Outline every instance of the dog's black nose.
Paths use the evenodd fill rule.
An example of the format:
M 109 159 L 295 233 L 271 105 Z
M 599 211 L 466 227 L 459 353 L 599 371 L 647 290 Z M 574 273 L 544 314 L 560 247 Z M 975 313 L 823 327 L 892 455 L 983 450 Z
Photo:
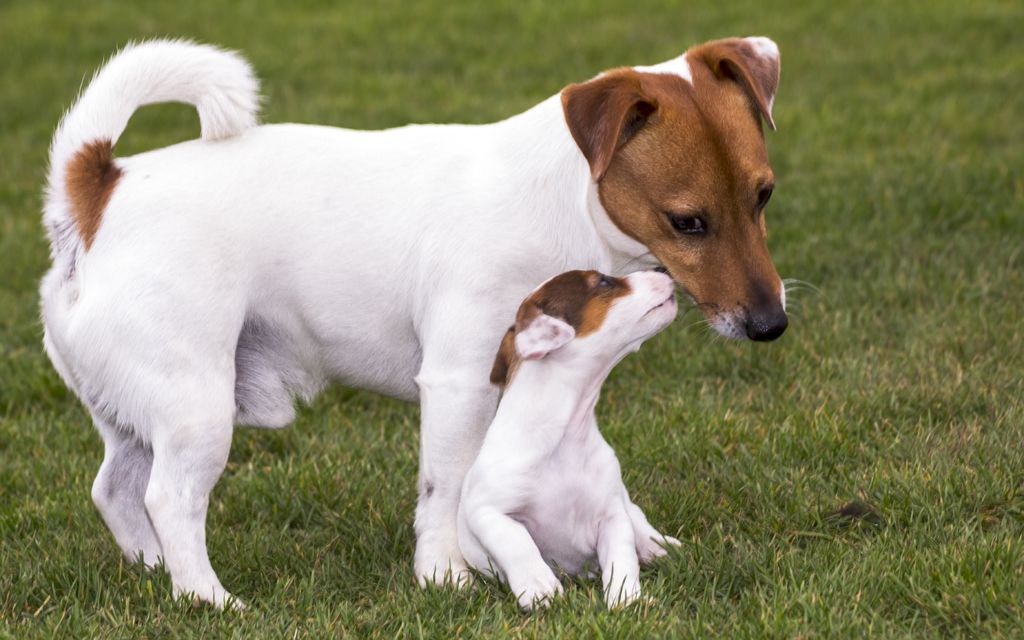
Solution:
M 749 339 L 756 341 L 773 341 L 784 333 L 788 325 L 788 318 L 783 308 L 779 307 L 768 312 L 750 314 L 746 323 L 746 333 Z
M 658 266 L 653 269 L 655 271 L 661 273 L 667 273 L 668 271 L 666 267 L 662 266 Z

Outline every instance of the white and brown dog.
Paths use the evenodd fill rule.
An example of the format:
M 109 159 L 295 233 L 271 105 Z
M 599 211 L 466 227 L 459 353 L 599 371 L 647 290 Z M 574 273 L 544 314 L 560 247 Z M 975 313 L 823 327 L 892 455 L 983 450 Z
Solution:
M 525 300 L 502 341 L 492 372 L 491 380 L 505 389 L 477 459 L 464 480 L 458 517 L 460 549 L 469 565 L 505 580 L 526 610 L 562 591 L 552 567 L 570 575 L 600 571 L 608 607 L 628 604 L 640 596 L 639 565 L 665 553 L 662 546 L 679 542 L 657 532 L 631 499 L 624 485 L 618 460 L 597 427 L 595 408 L 603 381 L 618 362 L 672 322 L 677 312 L 673 279 L 657 271 L 643 271 L 619 279 L 593 271 L 570 271 L 545 282 Z
M 768 38 L 711 41 L 656 67 L 619 68 L 567 88 L 520 115 L 483 126 L 415 126 L 372 132 L 293 124 L 256 126 L 257 81 L 241 57 L 207 46 L 161 40 L 126 48 L 102 68 L 61 122 L 53 141 L 44 219 L 51 241 L 53 265 L 40 286 L 46 350 L 63 379 L 87 407 L 107 449 L 91 494 L 123 552 L 150 565 L 162 557 L 176 591 L 221 604 L 229 599 L 207 557 L 205 527 L 209 493 L 224 469 L 235 424 L 280 428 L 294 418 L 293 397 L 308 398 L 331 380 L 421 403 L 422 419 L 415 571 L 421 583 L 445 580 L 467 569 L 458 546 L 456 520 L 461 484 L 494 414 L 499 390 L 488 382 L 494 347 L 517 304 L 537 283 L 571 268 L 591 268 L 614 274 L 662 264 L 723 336 L 770 341 L 785 330 L 784 291 L 766 248 L 763 210 L 773 186 L 760 120 L 768 121 L 779 77 L 779 51 Z M 202 138 L 130 157 L 115 158 L 111 150 L 138 106 L 163 101 L 191 102 L 198 109 Z

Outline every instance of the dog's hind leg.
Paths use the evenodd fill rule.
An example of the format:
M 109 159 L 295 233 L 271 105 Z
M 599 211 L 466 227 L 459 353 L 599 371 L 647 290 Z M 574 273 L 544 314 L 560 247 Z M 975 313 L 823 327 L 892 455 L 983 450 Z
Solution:
M 211 565 L 206 544 L 206 518 L 210 493 L 226 466 L 232 435 L 233 398 L 230 389 L 222 389 L 219 395 L 214 385 L 192 384 L 177 391 L 193 403 L 174 423 L 162 423 L 152 431 L 153 466 L 145 496 L 145 505 L 160 540 L 165 566 L 171 576 L 175 596 L 189 593 L 218 607 L 241 606 L 223 587 Z
M 160 544 L 146 511 L 144 498 L 149 481 L 153 455 L 151 450 L 133 433 L 120 429 L 94 414 L 94 422 L 103 439 L 105 447 L 104 458 L 92 487 L 92 498 L 102 517 L 122 550 L 131 562 L 141 560 L 146 566 L 152 568 L 162 553 Z

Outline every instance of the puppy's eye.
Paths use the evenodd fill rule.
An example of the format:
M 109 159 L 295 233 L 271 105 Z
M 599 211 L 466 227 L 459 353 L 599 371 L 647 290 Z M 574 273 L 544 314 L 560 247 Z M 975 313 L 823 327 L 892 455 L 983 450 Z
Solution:
M 759 191 L 758 195 L 758 199 L 757 210 L 759 211 L 763 209 L 768 203 L 772 195 L 773 191 L 773 186 L 766 186 Z
M 701 216 L 673 214 L 668 214 L 669 220 L 674 229 L 680 233 L 686 235 L 701 235 L 705 234 L 707 229 L 705 221 Z
M 609 288 L 613 286 L 613 284 L 610 279 L 606 276 L 602 275 L 599 280 L 597 284 L 598 288 Z

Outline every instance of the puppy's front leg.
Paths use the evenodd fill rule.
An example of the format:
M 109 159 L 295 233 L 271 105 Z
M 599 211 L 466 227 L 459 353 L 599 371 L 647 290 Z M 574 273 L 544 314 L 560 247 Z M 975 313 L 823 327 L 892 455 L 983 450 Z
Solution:
M 536 605 L 546 605 L 554 595 L 562 593 L 562 586 L 551 569 L 544 561 L 540 552 L 525 526 L 491 505 L 473 506 L 468 510 L 467 523 L 470 531 L 486 552 L 488 556 L 504 574 L 511 590 L 515 593 L 522 608 L 529 611 Z
M 417 539 L 415 558 L 415 571 L 420 585 L 452 583 L 460 587 L 469 579 L 468 568 L 459 549 L 456 523 L 462 481 L 479 450 L 487 426 L 493 417 L 496 405 L 497 391 L 487 383 L 487 371 L 464 374 L 443 369 L 439 370 L 426 360 L 417 378 L 421 399 L 421 428 L 419 490 L 415 524 Z
M 631 521 L 624 509 L 604 519 L 598 534 L 597 554 L 602 573 L 602 579 L 606 603 L 609 608 L 623 607 L 629 604 L 640 596 L 639 573 L 639 563 L 636 550 L 636 542 Z

